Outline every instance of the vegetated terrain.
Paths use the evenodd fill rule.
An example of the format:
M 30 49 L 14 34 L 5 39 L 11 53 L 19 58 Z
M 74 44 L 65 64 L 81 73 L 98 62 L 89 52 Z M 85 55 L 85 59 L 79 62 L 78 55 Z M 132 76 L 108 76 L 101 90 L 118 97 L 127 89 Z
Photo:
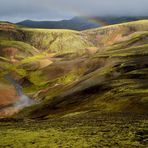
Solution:
M 56 148 L 61 147 L 65 148 L 69 147 L 73 148 L 78 147 L 78 148 L 89 147 L 89 148 L 96 147 L 109 147 L 126 148 L 124 147 L 132 148 L 147 147 L 147 124 L 148 124 L 147 120 L 148 118 L 144 115 L 133 114 L 125 113 L 114 113 L 102 114 L 96 111 L 86 112 L 80 113 L 80 112 L 56 119 L 42 120 L 31 121 L 27 120 L 23 121 L 23 120 L 6 119 L 0 120 L 0 147 L 22 147 L 26 148 L 43 147 L 47 147 Z
M 5 147 L 12 145 L 12 147 L 22 146 L 25 147 L 35 147 L 39 146 L 44 147 L 48 146 L 53 147 L 119 147 L 147 147 L 148 143 L 147 139 L 148 131 L 147 129 L 148 107 L 148 20 L 139 21 L 114 25 L 82 31 L 65 30 L 61 29 L 57 30 L 35 29 L 19 27 L 13 24 L 5 23 L 0 23 L 0 66 L 1 86 L 5 86 L 8 94 L 10 88 L 12 87 L 10 83 L 5 80 L 5 75 L 9 75 L 23 86 L 23 92 L 39 103 L 23 109 L 12 116 L 0 120 L 1 135 L 2 135 L 0 146 Z M 16 91 L 9 92 L 15 96 L 13 97 L 6 96 L 6 107 L 14 103 Z M 12 133 L 17 133 L 11 140 Z M 3 135 L 7 135 L 5 138 Z

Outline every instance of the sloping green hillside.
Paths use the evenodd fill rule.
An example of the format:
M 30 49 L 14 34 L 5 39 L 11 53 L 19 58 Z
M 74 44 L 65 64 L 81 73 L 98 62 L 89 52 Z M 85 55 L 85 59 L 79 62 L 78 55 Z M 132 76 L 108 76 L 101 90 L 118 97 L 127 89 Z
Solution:
M 69 53 L 74 52 L 83 53 L 86 51 L 84 50 L 87 46 L 88 47 L 93 45 L 85 39 L 81 34 L 80 32 L 71 30 L 59 29 L 60 30 L 52 29 L 36 29 L 24 28 L 16 26 L 17 27 L 10 27 L 7 23 L 6 26 L 0 26 L 0 39 L 20 41 L 27 43 L 41 51 L 45 51 L 59 53 Z
M 24 83 L 29 82 L 29 86 L 24 88 L 26 92 L 31 92 L 37 89 L 38 90 L 40 86 L 43 87 L 48 83 L 55 82 L 55 80 L 49 80 L 48 75 L 47 77 L 48 66 L 58 60 L 62 59 L 62 57 L 75 57 L 80 56 L 86 53 L 86 48 L 92 46 L 92 43 L 87 41 L 84 36 L 80 32 L 69 30 L 62 30 L 39 29 L 23 28 L 12 24 L 6 23 L 0 23 L 0 47 L 1 65 L 0 63 L 1 72 L 0 74 L 3 75 L 7 73 L 13 74 L 13 77 L 19 81 L 20 81 L 26 86 Z M 69 72 L 71 68 L 68 67 L 66 71 L 62 70 L 60 77 L 61 76 L 65 77 L 66 72 Z M 59 74 L 55 77 L 56 81 L 60 81 Z M 45 68 L 46 66 L 47 70 L 42 71 L 41 69 Z M 55 65 L 56 70 L 56 64 Z
M 115 25 L 106 26 L 101 28 L 92 29 L 84 31 L 82 32 L 85 33 L 87 34 L 88 41 L 89 40 L 94 43 L 95 46 L 100 47 L 104 47 L 112 45 L 115 43 L 128 39 L 132 33 L 139 32 L 148 31 L 148 21 L 146 20 L 141 20 L 143 21 L 138 21 L 126 23 Z
M 1 51 L 0 66 L 1 77 L 8 73 L 23 86 L 23 91 L 35 99 L 39 99 L 41 103 L 33 107 L 27 108 L 21 112 L 21 115 L 33 118 L 40 117 L 47 117 L 52 113 L 60 113 L 64 114 L 68 112 L 90 110 L 113 111 L 111 112 L 120 111 L 126 112 L 127 110 L 133 112 L 147 112 L 148 92 L 148 85 L 147 69 L 148 63 L 147 59 L 148 53 L 148 43 L 147 45 L 148 37 L 148 21 L 139 21 L 135 22 L 127 23 L 105 27 L 97 29 L 93 29 L 80 32 L 69 30 L 53 30 L 39 29 L 23 28 L 14 25 L 4 24 L 0 26 L 0 49 Z
M 30 108 L 25 109 L 21 114 L 23 116 L 28 116 L 32 118 L 41 117 L 47 117 L 59 114 L 59 115 L 77 111 L 95 110 L 115 112 L 121 111 L 122 112 L 130 112 L 147 113 L 148 101 L 148 79 L 147 75 L 148 71 L 148 59 L 147 30 L 147 21 L 138 22 L 140 21 L 136 22 L 114 26 L 106 27 L 98 30 L 99 35 L 101 31 L 106 32 L 110 31 L 114 34 L 120 35 L 120 39 L 115 39 L 111 44 L 107 44 L 102 46 L 97 46 L 98 51 L 93 55 L 89 55 L 82 56 L 78 58 L 71 58 L 70 60 L 64 57 L 62 61 L 58 62 L 57 61 L 48 67 L 47 67 L 40 73 L 38 77 L 45 75 L 49 83 L 46 83 L 46 89 L 41 89 L 35 96 L 41 99 L 46 100 L 40 104 Z M 73 64 L 75 60 L 79 61 L 76 65 L 82 63 L 82 67 L 77 67 L 75 72 L 71 76 L 71 72 L 66 76 L 63 72 L 67 72 L 67 68 L 71 60 L 72 63 L 70 65 L 74 68 Z M 106 42 L 113 39 L 110 37 L 112 36 L 108 37 L 108 33 L 106 33 L 96 41 L 98 45 L 101 45 L 103 40 L 105 44 L 105 38 L 108 38 Z M 97 35 L 97 29 L 85 31 L 86 35 L 90 40 L 94 35 L 94 31 Z M 56 71 L 62 71 L 59 73 L 64 75 L 63 79 L 60 74 L 56 77 L 51 77 L 50 74 L 51 70 L 53 73 L 53 68 L 58 70 Z M 63 60 L 64 66 L 62 70 L 57 67 L 62 64 Z M 122 34 L 118 33 L 118 29 L 122 29 Z M 66 79 L 68 79 L 68 83 L 65 83 Z M 59 83 L 59 78 L 62 80 Z M 136 29 L 131 29 L 133 27 Z

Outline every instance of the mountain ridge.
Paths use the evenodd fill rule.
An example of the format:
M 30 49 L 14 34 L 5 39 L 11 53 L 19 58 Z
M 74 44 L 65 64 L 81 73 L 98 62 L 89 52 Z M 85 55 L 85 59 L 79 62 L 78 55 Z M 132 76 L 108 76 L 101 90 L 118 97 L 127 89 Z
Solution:
M 0 25 L 0 49 L 1 53 L 0 62 L 0 74 L 2 78 L 4 75 L 9 74 L 22 85 L 24 92 L 32 98 L 38 101 L 38 99 L 41 103 L 26 108 L 19 113 L 16 117 L 29 118 L 44 118 L 60 116 L 75 112 L 79 112 L 95 110 L 100 110 L 100 112 L 125 112 L 127 111 L 139 113 L 147 113 L 147 58 L 148 54 L 147 50 L 148 32 L 148 20 L 144 20 L 140 21 L 137 21 L 119 24 L 81 31 L 61 29 L 44 29 L 24 28 L 16 25 L 5 23 L 7 24 Z M 1 82 L 5 83 L 5 81 L 1 78 Z
M 121 23 L 126 22 L 135 21 L 144 19 L 148 19 L 148 17 L 146 16 L 141 17 L 135 16 L 135 17 L 130 16 L 124 17 L 92 17 L 88 18 L 84 17 L 75 17 L 69 20 L 53 21 L 41 21 L 25 20 L 21 22 L 16 23 L 17 25 L 21 25 L 26 27 L 37 28 L 55 29 L 64 29 L 81 30 L 79 31 L 93 28 L 101 27 L 103 25 L 108 25 Z

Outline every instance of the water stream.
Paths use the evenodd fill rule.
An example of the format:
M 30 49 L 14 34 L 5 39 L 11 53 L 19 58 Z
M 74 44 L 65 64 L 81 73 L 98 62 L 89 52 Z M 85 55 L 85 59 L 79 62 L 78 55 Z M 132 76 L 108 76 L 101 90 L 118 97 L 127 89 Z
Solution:
M 8 74 L 3 77 L 12 84 L 15 88 L 18 96 L 19 96 L 19 100 L 13 104 L 13 107 L 17 109 L 21 109 L 28 106 L 35 104 L 35 101 L 30 98 L 31 97 L 26 96 L 23 92 L 22 86 Z

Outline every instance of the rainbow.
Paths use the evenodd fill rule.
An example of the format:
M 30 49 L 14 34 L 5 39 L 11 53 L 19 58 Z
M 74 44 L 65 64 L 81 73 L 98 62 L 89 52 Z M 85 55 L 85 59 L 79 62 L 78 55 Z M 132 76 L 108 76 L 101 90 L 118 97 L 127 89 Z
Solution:
M 82 17 L 87 20 L 88 20 L 88 21 L 102 26 L 106 26 L 109 25 L 106 21 L 99 17 L 94 18 L 96 17 L 93 18 L 85 16 Z

